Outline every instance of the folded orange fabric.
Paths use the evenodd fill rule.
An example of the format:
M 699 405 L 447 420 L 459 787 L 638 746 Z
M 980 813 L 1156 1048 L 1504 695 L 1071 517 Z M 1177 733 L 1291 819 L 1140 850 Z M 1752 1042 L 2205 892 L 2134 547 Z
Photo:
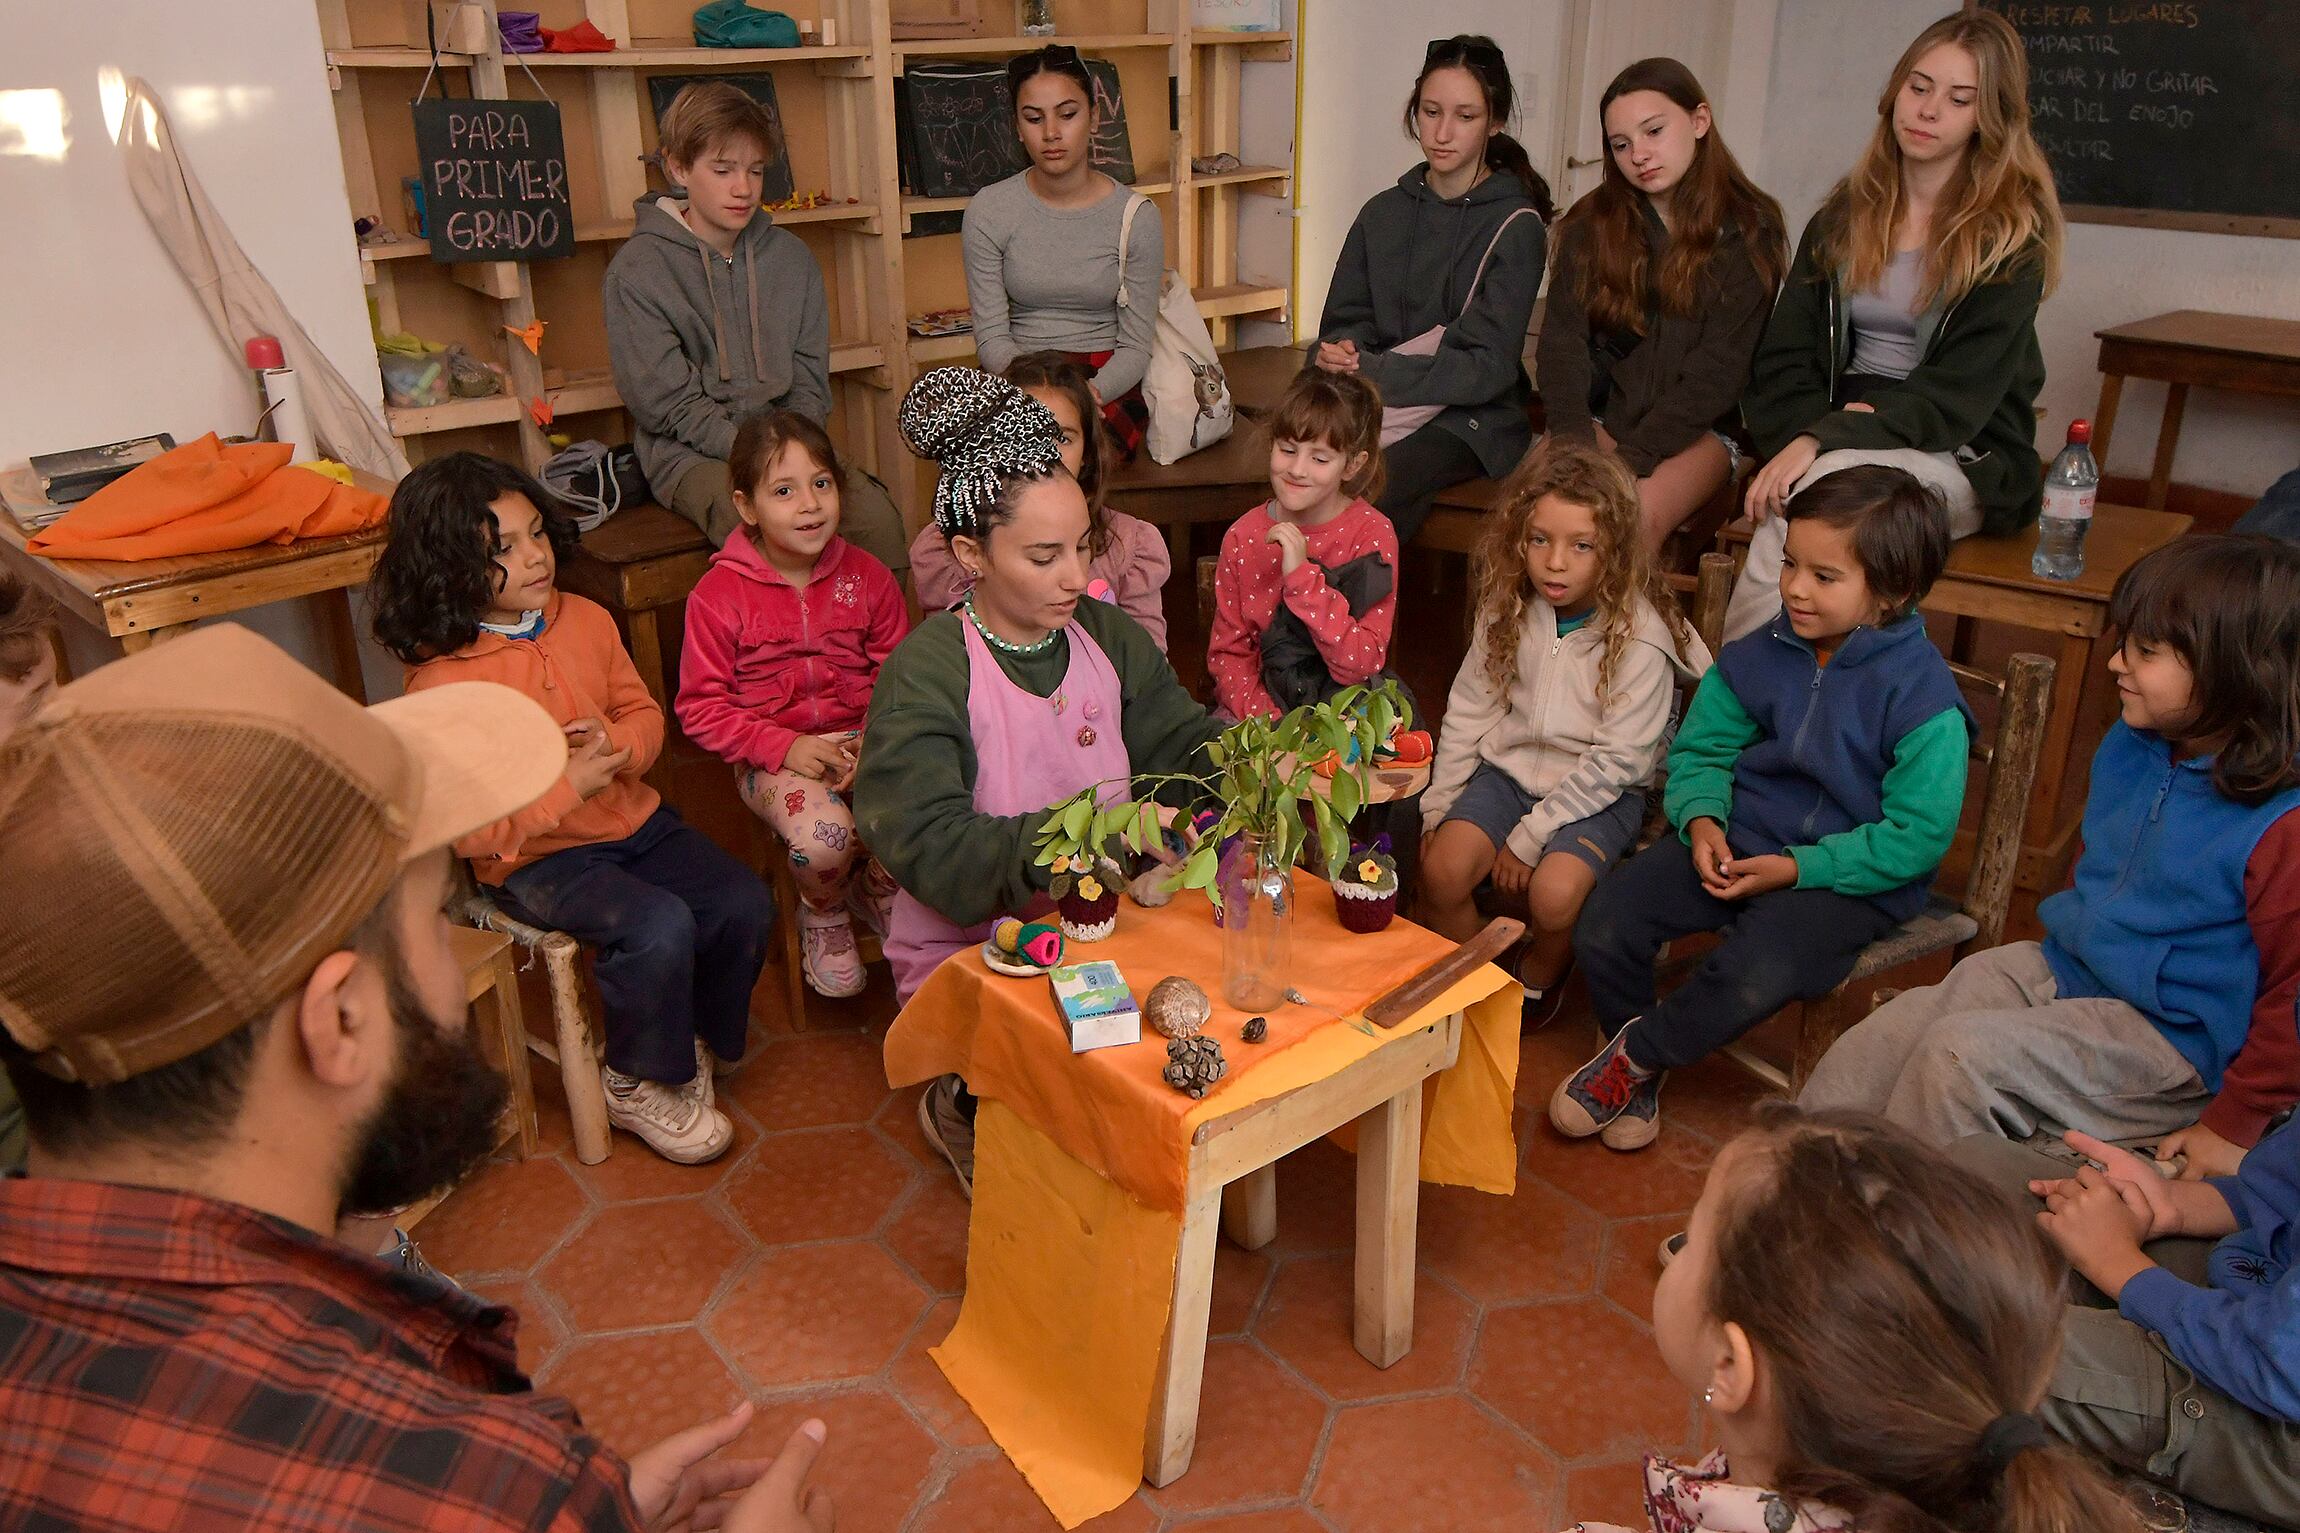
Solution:
M 273 443 L 224 444 L 212 433 L 169 451 L 95 493 L 29 541 L 31 551 L 51 558 L 137 561 L 230 550 L 354 532 L 381 524 L 388 510 L 387 498 L 290 465 L 291 447 Z

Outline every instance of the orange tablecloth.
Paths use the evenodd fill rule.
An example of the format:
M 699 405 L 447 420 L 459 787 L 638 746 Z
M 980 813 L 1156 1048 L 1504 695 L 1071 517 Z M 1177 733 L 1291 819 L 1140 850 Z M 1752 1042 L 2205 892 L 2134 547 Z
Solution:
M 1231 1074 L 1199 1102 L 1163 1085 L 1164 1040 L 1146 1028 L 1141 1044 L 1071 1055 L 1046 980 L 996 977 L 971 953 L 944 963 L 897 1018 L 884 1045 L 889 1081 L 899 1086 L 955 1070 L 981 1098 L 966 1294 L 957 1326 L 931 1355 L 1066 1529 L 1106 1512 L 1131 1495 L 1141 1476 L 1144 1434 L 1170 1307 L 1191 1136 L 1200 1122 L 1337 1074 L 1397 1035 L 1459 1010 L 1467 1017 L 1458 1063 L 1425 1086 L 1421 1178 L 1507 1195 L 1514 1190 L 1516 1152 L 1511 1123 L 1521 993 L 1511 977 L 1488 965 L 1396 1029 L 1372 1030 L 1293 1004 L 1269 1014 L 1270 1040 L 1256 1047 L 1236 1039 L 1244 1015 L 1218 1002 L 1208 1031 L 1221 1040 Z M 1348 1017 L 1454 945 L 1402 920 L 1375 936 L 1346 933 L 1334 918 L 1330 890 L 1298 874 L 1293 968 L 1302 993 Z M 1080 952 L 1117 962 L 1138 998 L 1167 973 L 1184 973 L 1217 991 L 1221 941 L 1203 897 L 1187 894 L 1159 912 L 1124 904 L 1115 936 Z
M 271 443 L 224 444 L 212 433 L 173 449 L 99 490 L 31 539 L 30 551 L 50 558 L 133 561 L 230 550 L 365 530 L 384 521 L 389 503 L 386 497 L 289 464 L 291 446 Z

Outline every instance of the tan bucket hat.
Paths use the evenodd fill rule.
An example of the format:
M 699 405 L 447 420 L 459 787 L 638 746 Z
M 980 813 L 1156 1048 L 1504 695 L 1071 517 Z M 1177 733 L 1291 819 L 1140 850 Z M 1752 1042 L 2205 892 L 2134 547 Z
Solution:
M 94 1083 L 114 1082 L 187 1056 L 270 1011 L 367 918 L 405 863 L 511 814 L 541 796 L 565 772 L 566 744 L 559 726 L 531 698 L 493 683 L 456 683 L 363 708 L 265 639 L 240 626 L 220 623 L 114 663 L 64 687 L 0 749 L 0 1025 L 52 1075 Z

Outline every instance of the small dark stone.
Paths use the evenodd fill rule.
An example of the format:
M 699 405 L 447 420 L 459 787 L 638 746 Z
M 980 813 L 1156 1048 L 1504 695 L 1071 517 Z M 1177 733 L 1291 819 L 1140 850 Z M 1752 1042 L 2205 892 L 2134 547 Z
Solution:
M 1267 1019 L 1262 1016 L 1256 1016 L 1249 1019 L 1242 1027 L 1241 1037 L 1244 1042 L 1251 1044 L 1259 1044 L 1266 1040 L 1268 1028 Z

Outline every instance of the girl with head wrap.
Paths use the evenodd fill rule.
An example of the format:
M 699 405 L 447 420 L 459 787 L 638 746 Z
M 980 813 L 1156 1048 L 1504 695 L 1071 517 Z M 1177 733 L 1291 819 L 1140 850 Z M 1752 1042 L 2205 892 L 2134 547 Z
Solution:
M 871 701 L 854 798 L 860 832 L 901 886 L 884 948 L 905 1001 L 943 959 L 986 938 L 996 917 L 1043 912 L 1050 870 L 1034 865 L 1033 836 L 1049 807 L 1098 782 L 1106 800 L 1126 796 L 1136 775 L 1205 770 L 1202 749 L 1219 731 L 1213 719 L 1187 695 L 1152 638 L 1117 605 L 1086 599 L 1092 538 L 1087 499 L 1060 460 L 1060 434 L 1051 412 L 1013 385 L 974 369 L 947 367 L 923 374 L 904 399 L 898 420 L 910 450 L 940 464 L 933 518 L 973 583 L 959 608 L 926 618 L 885 663 Z M 956 1078 L 947 1078 L 921 1101 L 928 1133 L 966 1177 L 971 1167 L 971 1138 Z

